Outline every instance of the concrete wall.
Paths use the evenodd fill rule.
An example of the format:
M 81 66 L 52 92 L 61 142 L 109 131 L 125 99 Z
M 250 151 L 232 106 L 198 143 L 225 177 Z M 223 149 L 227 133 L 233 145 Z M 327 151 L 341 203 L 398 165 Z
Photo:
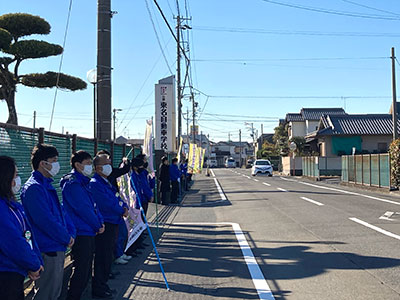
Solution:
M 282 157 L 282 173 L 285 175 L 289 175 L 293 174 L 294 162 L 293 158 L 291 157 Z M 302 158 L 300 157 L 295 157 L 295 174 L 297 175 L 301 175 L 302 173 Z
M 332 153 L 332 140 L 330 136 L 326 136 L 324 137 L 319 139 L 320 151 L 320 156 L 327 157 L 337 156 Z
M 290 129 L 289 132 L 289 138 L 296 137 L 304 137 L 306 134 L 306 126 L 305 122 L 290 122 L 291 131 Z
M 364 150 L 368 150 L 369 152 L 378 151 L 378 143 L 387 143 L 388 148 L 392 140 L 392 136 L 386 135 L 384 136 L 362 136 L 362 149 Z
M 318 121 L 314 121 L 306 120 L 306 130 L 307 134 L 317 131 L 319 123 L 319 119 Z

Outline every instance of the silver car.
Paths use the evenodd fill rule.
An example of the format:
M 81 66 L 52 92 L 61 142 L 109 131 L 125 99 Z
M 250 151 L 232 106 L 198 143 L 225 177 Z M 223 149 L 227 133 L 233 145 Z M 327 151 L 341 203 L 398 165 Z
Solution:
M 273 172 L 273 168 L 271 162 L 268 160 L 260 159 L 255 161 L 251 169 L 251 174 L 252 176 L 256 176 L 258 174 L 265 174 L 269 176 L 272 176 Z

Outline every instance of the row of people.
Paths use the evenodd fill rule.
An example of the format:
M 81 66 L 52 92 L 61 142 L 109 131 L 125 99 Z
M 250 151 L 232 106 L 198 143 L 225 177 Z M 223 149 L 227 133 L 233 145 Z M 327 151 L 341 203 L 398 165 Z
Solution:
M 80 299 L 91 277 L 92 279 L 92 297 L 111 299 L 116 291 L 111 289 L 108 284 L 114 253 L 118 247 L 123 250 L 127 235 L 126 225 L 124 230 L 123 217 L 128 216 L 128 207 L 120 197 L 115 179 L 131 170 L 131 164 L 126 159 L 120 168 L 112 168 L 110 157 L 106 151 L 98 153 L 93 160 L 90 154 L 84 151 L 75 152 L 71 158 L 72 171 L 63 176 L 60 182 L 63 201 L 61 202 L 53 185 L 53 177 L 59 173 L 58 150 L 51 145 L 39 144 L 33 150 L 31 156 L 32 174 L 20 191 L 21 204 L 15 199 L 22 185 L 14 159 L 6 156 L 0 156 L 0 299 L 24 299 L 23 284 L 26 275 L 35 280 L 33 300 L 55 300 L 60 296 L 63 283 L 65 252 L 68 248 L 72 248 L 73 266 L 73 273 L 70 279 L 67 299 Z M 144 210 L 147 211 L 147 205 L 153 198 L 154 179 L 149 176 L 145 168 L 145 157 L 136 157 L 132 163 L 132 179 L 140 196 Z M 134 251 L 143 247 L 143 235 L 135 244 Z M 96 173 L 92 178 L 93 166 Z M 131 258 L 123 253 L 125 258 Z

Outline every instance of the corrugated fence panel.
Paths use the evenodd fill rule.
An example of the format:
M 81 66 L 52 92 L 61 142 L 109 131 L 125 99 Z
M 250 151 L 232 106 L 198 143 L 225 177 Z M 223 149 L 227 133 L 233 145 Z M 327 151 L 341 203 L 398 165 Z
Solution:
M 355 182 L 355 163 L 354 156 L 347 156 L 348 158 L 348 181 L 351 182 Z
M 121 145 L 114 145 L 113 162 L 113 166 L 115 167 L 119 167 L 120 162 L 121 164 L 123 153 L 123 146 Z
M 94 151 L 94 141 L 90 140 L 82 139 L 78 137 L 76 143 L 76 150 L 83 150 L 91 154 L 94 159 L 95 154 Z
M 54 180 L 53 185 L 56 189 L 58 193 L 60 200 L 62 199 L 60 186 L 59 185 L 60 180 L 62 176 L 70 172 L 71 168 L 70 161 L 72 153 L 72 137 L 61 137 L 45 134 L 44 139 L 44 143 L 52 145 L 58 149 L 59 155 L 58 160 L 60 164 L 60 170 L 58 174 L 53 178 Z
M 363 182 L 362 165 L 362 161 L 363 159 L 361 155 L 357 155 L 355 156 L 356 166 L 356 178 L 355 182 L 359 184 L 362 184 Z
M 379 184 L 379 156 L 376 154 L 372 154 L 371 157 L 371 184 L 374 185 L 378 186 Z
M 16 162 L 18 169 L 18 173 L 21 178 L 22 184 L 24 184 L 31 174 L 32 170 L 30 159 L 31 153 L 33 148 L 38 142 L 38 137 L 37 133 L 33 133 L 25 131 L 12 129 L 8 129 L 0 128 L 0 155 L 4 155 L 12 157 Z
M 348 182 L 349 178 L 348 180 L 348 156 L 342 156 L 342 178 L 341 180 L 345 182 Z
M 386 187 L 390 187 L 390 159 L 388 154 L 382 154 L 379 156 L 380 162 L 380 180 L 381 186 Z
M 370 183 L 371 170 L 370 169 L 370 156 L 368 155 L 364 155 L 363 158 L 362 166 L 363 168 L 363 183 L 369 185 Z

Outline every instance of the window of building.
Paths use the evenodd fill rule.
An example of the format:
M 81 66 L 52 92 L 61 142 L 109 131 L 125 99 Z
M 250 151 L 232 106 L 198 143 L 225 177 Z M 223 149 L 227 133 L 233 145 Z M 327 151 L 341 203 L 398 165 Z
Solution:
M 387 152 L 388 148 L 388 144 L 386 143 L 378 143 L 378 151 L 381 152 Z

